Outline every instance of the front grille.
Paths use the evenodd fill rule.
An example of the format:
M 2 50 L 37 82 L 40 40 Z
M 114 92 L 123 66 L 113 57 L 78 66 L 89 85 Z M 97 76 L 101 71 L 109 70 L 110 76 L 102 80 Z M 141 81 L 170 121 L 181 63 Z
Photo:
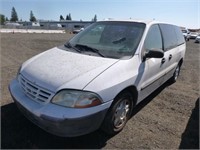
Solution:
M 26 78 L 21 75 L 19 75 L 19 82 L 23 90 L 27 96 L 33 100 L 41 102 L 47 102 L 51 99 L 53 94 L 49 91 L 38 86 L 33 83 L 32 83 L 26 79 Z

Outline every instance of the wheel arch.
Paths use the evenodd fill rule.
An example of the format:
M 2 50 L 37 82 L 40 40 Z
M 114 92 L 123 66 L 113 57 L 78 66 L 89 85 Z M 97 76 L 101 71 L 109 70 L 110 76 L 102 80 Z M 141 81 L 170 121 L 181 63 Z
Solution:
M 135 106 L 137 104 L 138 94 L 137 88 L 133 85 L 128 87 L 127 87 L 122 90 L 115 96 L 114 101 L 115 101 L 118 96 L 124 92 L 128 92 L 132 95 L 133 99 L 133 106 Z
M 109 109 L 106 114 L 104 119 L 101 125 L 101 129 L 106 133 L 111 134 L 109 135 L 113 135 L 121 131 L 124 127 L 126 123 L 130 118 L 131 117 L 133 108 L 137 101 L 137 98 L 138 94 L 137 90 L 135 86 L 131 86 L 127 87 L 120 91 L 115 97 Z M 127 91 L 133 98 L 133 99 L 130 109 L 129 115 L 127 117 L 125 122 L 123 126 L 119 128 L 116 128 L 116 126 L 114 126 L 114 122 L 112 122 L 113 120 L 113 111 L 116 109 L 113 109 L 118 102 L 120 102 L 121 99 L 119 99 L 122 95 L 126 93 Z
M 183 58 L 181 58 L 178 64 L 180 65 L 180 68 L 182 66 L 183 62 Z

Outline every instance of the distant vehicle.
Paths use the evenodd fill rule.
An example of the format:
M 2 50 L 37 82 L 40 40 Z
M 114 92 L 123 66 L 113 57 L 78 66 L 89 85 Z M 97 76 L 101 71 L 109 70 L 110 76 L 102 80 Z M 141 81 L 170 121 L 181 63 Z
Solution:
M 7 22 L 5 25 L 9 27 L 12 27 L 21 26 L 23 25 L 18 23 L 12 22 Z
M 199 33 L 196 38 L 195 41 L 195 43 L 200 43 L 200 33 Z
M 163 84 L 168 81 L 172 83 L 177 81 L 184 58 L 186 47 L 185 41 L 180 28 L 174 25 L 152 21 L 116 20 L 114 21 L 104 21 L 96 22 L 86 28 L 63 45 L 53 48 L 35 56 L 22 64 L 18 71 L 16 78 L 11 81 L 9 88 L 11 94 L 16 104 L 23 114 L 34 123 L 46 131 L 59 136 L 69 137 L 87 134 L 100 128 L 108 134 L 115 134 L 121 131 L 130 118 L 135 107 L 138 104 Z
M 189 41 L 190 37 L 190 33 L 188 29 L 182 29 L 182 32 L 184 37 L 186 41 Z
M 73 30 L 73 34 L 76 34 L 84 30 L 84 28 L 79 28 L 81 29 L 77 29 Z
M 63 26 L 60 24 L 52 24 L 48 26 L 52 27 L 56 27 L 61 28 Z
M 36 27 L 40 27 L 40 23 L 38 22 L 32 22 L 32 26 Z
M 197 32 L 190 32 L 190 39 L 196 39 L 196 38 L 198 34 Z
M 57 24 L 57 27 L 62 28 L 62 25 L 61 24 Z

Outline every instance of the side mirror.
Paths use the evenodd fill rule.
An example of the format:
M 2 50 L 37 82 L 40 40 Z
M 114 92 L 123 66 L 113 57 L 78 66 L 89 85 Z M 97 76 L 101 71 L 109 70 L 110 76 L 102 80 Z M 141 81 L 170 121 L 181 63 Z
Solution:
M 146 53 L 144 57 L 145 59 L 148 58 L 161 58 L 165 55 L 164 54 L 163 50 L 159 49 L 152 49 L 150 50 Z

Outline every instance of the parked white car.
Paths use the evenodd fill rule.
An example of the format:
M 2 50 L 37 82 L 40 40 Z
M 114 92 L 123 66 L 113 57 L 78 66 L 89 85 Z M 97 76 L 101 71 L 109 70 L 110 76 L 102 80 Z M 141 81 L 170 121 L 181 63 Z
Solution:
M 197 32 L 190 32 L 190 39 L 196 39 L 196 38 L 198 34 Z
M 83 28 L 79 28 L 81 29 L 77 29 L 73 30 L 73 34 L 77 34 L 85 29 Z
M 93 131 L 99 128 L 110 134 L 114 134 L 122 130 L 128 120 L 131 116 L 132 111 L 136 105 L 167 81 L 176 81 L 179 75 L 180 69 L 183 62 L 186 48 L 185 40 L 179 27 L 174 25 L 152 21 L 143 21 L 125 20 L 123 21 L 102 21 L 94 23 L 75 36 L 63 46 L 53 48 L 42 53 L 26 61 L 20 68 L 16 78 L 9 85 L 10 92 L 16 104 L 25 116 L 37 125 L 48 132 L 56 135 L 69 137 L 82 135 Z
M 200 43 L 200 33 L 199 33 L 196 38 L 195 41 L 195 43 Z
M 190 37 L 190 33 L 188 29 L 182 29 L 182 32 L 184 37 L 186 41 L 189 41 Z

